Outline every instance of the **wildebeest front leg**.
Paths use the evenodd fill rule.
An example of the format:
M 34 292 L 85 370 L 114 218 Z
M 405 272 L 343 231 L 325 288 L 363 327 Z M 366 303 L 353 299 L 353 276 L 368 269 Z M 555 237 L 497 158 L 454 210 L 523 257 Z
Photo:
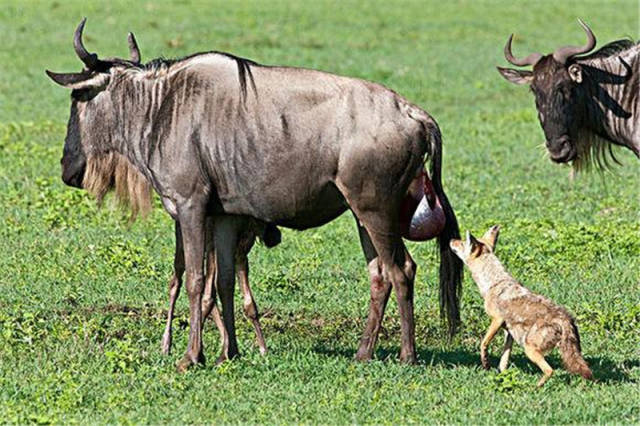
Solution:
M 172 278 L 169 283 L 169 305 L 165 330 L 163 336 L 161 345 L 162 353 L 166 355 L 170 353 L 172 342 L 172 322 L 174 314 L 175 302 L 178 297 L 182 283 L 182 278 L 185 269 L 182 236 L 179 222 L 175 221 L 175 233 L 176 243 L 174 257 L 174 273 Z
M 180 206 L 178 210 L 183 243 L 187 281 L 186 286 L 189 298 L 190 322 L 189 340 L 186 353 L 177 366 L 179 371 L 185 371 L 189 366 L 199 363 L 204 363 L 202 340 L 202 319 L 201 302 L 204 285 L 203 266 L 205 243 L 205 214 L 204 204 L 200 205 L 188 201 L 185 206 Z
M 220 216 L 216 218 L 214 228 L 214 239 L 216 258 L 216 285 L 221 302 L 224 327 L 226 331 L 227 340 L 223 346 L 221 354 L 216 363 L 224 362 L 224 360 L 231 359 L 238 355 L 238 349 L 235 331 L 234 304 L 233 300 L 235 281 L 235 254 L 238 238 L 239 225 L 243 223 L 241 218 L 230 216 Z

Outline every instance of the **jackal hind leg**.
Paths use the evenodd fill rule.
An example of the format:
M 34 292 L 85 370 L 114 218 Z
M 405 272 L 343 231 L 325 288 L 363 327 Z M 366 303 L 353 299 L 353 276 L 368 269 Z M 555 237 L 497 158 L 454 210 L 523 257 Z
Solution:
M 533 362 L 541 369 L 543 373 L 542 377 L 537 384 L 537 387 L 542 387 L 546 382 L 553 374 L 553 370 L 547 362 L 544 357 L 543 353 L 536 348 L 532 346 L 524 344 L 526 345 L 524 347 L 526 356 Z
M 488 346 L 496 334 L 500 329 L 504 323 L 504 321 L 502 318 L 494 317 L 481 343 L 481 355 L 481 362 L 484 369 L 487 370 L 490 368 L 490 365 L 487 354 L 487 350 Z
M 513 338 L 509 331 L 505 329 L 505 340 L 502 354 L 500 360 L 499 367 L 499 371 L 501 372 L 507 369 L 512 349 L 513 342 Z

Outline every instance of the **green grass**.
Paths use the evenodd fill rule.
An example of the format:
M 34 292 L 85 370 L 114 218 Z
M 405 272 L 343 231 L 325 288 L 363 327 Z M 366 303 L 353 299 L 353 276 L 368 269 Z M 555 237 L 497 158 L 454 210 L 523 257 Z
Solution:
M 624 165 L 612 173 L 583 175 L 570 182 L 567 168 L 549 163 L 539 145 L 543 137 L 528 90 L 505 83 L 493 66 L 505 64 L 501 50 L 510 32 L 517 32 L 514 53 L 548 52 L 561 43 L 582 44 L 584 36 L 574 18 L 583 17 L 592 27 L 601 42 L 638 34 L 638 4 L 634 1 L 512 2 L 511 1 L 360 2 L 162 2 L 49 2 L 3 1 L 0 14 L 0 242 L 0 420 L 11 423 L 426 423 L 640 423 L 640 162 L 627 152 L 619 152 Z M 437 311 L 436 260 L 432 243 L 409 245 L 419 267 L 416 289 L 418 366 L 410 367 L 398 363 L 399 325 L 394 299 L 390 302 L 374 363 L 360 364 L 351 361 L 367 314 L 368 282 L 353 220 L 347 215 L 322 228 L 302 233 L 284 230 L 282 245 L 272 250 L 257 246 L 251 254 L 253 286 L 271 353 L 260 358 L 248 322 L 238 319 L 242 359 L 216 367 L 211 363 L 179 376 L 173 365 L 186 346 L 188 312 L 184 296 L 179 300 L 174 355 L 165 358 L 158 353 L 166 309 L 166 284 L 171 273 L 173 245 L 172 222 L 158 207 L 147 220 L 128 226 L 124 214 L 113 208 L 97 209 L 89 196 L 61 184 L 59 163 L 69 106 L 69 93 L 46 79 L 43 70 L 76 71 L 81 67 L 72 50 L 72 31 L 83 16 L 88 16 L 85 43 L 103 56 L 127 55 L 126 31 L 135 31 L 145 60 L 158 56 L 175 57 L 202 50 L 224 50 L 268 64 L 300 65 L 373 80 L 387 85 L 434 114 L 444 132 L 444 182 L 462 227 L 479 233 L 495 222 L 503 226 L 498 254 L 514 275 L 531 288 L 567 306 L 578 318 L 585 354 L 599 382 L 587 383 L 560 370 L 542 390 L 533 389 L 539 373 L 515 347 L 512 368 L 503 374 L 479 368 L 478 344 L 489 322 L 473 282 L 465 277 L 461 332 L 447 345 Z M 205 355 L 212 361 L 219 351 L 217 332 L 206 326 Z M 499 345 L 491 347 L 495 366 Z M 559 367 L 559 356 L 553 355 L 550 363 Z

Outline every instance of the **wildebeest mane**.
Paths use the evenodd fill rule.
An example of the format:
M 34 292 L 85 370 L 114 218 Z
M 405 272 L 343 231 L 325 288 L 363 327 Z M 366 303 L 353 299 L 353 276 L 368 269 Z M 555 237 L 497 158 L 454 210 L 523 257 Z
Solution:
M 252 66 L 261 66 L 261 65 L 251 60 L 230 54 L 225 52 L 213 51 L 203 52 L 190 55 L 180 58 L 175 58 L 169 59 L 162 57 L 156 58 L 149 61 L 145 64 L 141 64 L 137 66 L 140 69 L 146 71 L 157 71 L 162 69 L 166 69 L 177 63 L 183 62 L 198 56 L 209 54 L 215 54 L 224 56 L 235 61 L 238 68 L 238 74 L 240 87 L 243 99 L 245 99 L 247 94 L 247 76 L 255 94 L 256 88 L 251 69 Z
M 151 187 L 149 182 L 127 158 L 115 152 L 110 152 L 92 155 L 87 158 L 87 164 L 82 186 L 96 198 L 100 207 L 106 194 L 114 190 L 116 199 L 121 206 L 130 208 L 131 212 L 130 220 L 133 221 L 141 213 L 144 217 L 151 210 Z
M 637 44 L 630 38 L 626 38 L 614 41 L 613 41 L 603 46 L 597 50 L 585 56 L 582 56 L 575 58 L 581 61 L 584 60 L 601 59 L 609 57 L 619 53 L 632 47 Z
M 606 170 L 611 168 L 615 164 L 621 165 L 613 151 L 613 143 L 601 134 L 585 127 L 582 127 L 576 140 L 576 147 L 578 154 L 572 165 L 575 171 L 586 171 L 592 168 L 600 170 Z M 580 62 L 601 59 L 606 59 L 617 55 L 635 46 L 636 42 L 629 38 L 625 38 L 608 43 L 589 55 L 577 58 Z M 603 80 L 602 76 L 596 77 L 596 73 L 602 73 L 602 70 L 586 67 L 582 70 L 591 77 L 593 85 L 591 90 L 594 95 L 603 91 L 596 80 Z M 586 104 L 587 109 L 588 107 L 587 115 L 591 117 L 597 117 L 603 115 L 597 102 L 593 101 Z M 611 109 L 618 105 L 610 104 Z M 592 121 L 597 123 L 602 120 L 598 119 Z M 621 114 L 626 112 L 620 111 Z

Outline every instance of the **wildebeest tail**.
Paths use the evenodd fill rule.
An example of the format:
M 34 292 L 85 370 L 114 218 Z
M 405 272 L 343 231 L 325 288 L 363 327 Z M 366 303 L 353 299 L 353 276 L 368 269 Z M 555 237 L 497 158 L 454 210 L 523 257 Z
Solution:
M 569 320 L 563 322 L 562 329 L 562 337 L 559 345 L 559 349 L 565 369 L 571 373 L 580 375 L 586 379 L 592 379 L 593 377 L 592 373 L 588 365 L 584 359 L 581 353 L 580 337 L 574 321 L 571 317 Z
M 430 175 L 435 192 L 442 206 L 445 216 L 445 226 L 438 238 L 440 261 L 439 273 L 440 305 L 441 318 L 446 315 L 447 319 L 449 336 L 452 337 L 455 333 L 460 322 L 460 306 L 461 286 L 463 274 L 463 262 L 454 254 L 449 245 L 449 240 L 460 238 L 459 228 L 455 214 L 442 187 L 441 173 L 442 167 L 442 142 L 441 133 L 437 125 L 433 122 L 428 122 L 427 129 L 430 146 Z

